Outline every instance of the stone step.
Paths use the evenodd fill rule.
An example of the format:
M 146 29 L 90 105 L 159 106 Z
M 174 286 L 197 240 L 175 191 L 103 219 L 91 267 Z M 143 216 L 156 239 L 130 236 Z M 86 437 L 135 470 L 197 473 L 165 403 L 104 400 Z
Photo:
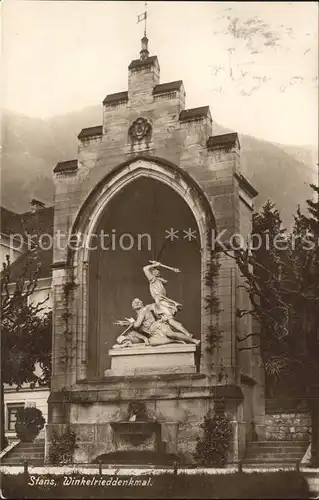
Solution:
M 24 460 L 20 458 L 21 459 L 16 458 L 12 458 L 12 459 L 7 458 L 7 459 L 2 460 L 1 464 L 4 465 L 24 465 Z M 44 459 L 35 459 L 28 461 L 28 464 L 31 465 L 38 465 L 43 466 L 44 464 Z
M 249 443 L 246 449 L 246 456 L 250 455 L 264 455 L 297 456 L 304 455 L 309 445 L 309 442 L 282 442 L 276 441 L 278 442 L 253 442 Z
M 35 446 L 33 445 L 40 446 L 44 446 L 45 441 L 43 440 L 45 439 L 38 439 L 34 441 L 21 441 L 19 442 L 19 446 Z
M 297 443 L 293 441 L 289 443 L 281 443 L 278 441 L 270 441 L 272 442 L 262 443 L 257 443 L 259 442 L 249 444 L 249 447 L 268 448 L 277 447 L 290 449 L 291 448 L 297 448 L 299 449 L 308 447 L 309 443 L 310 442 Z
M 261 461 L 262 460 L 272 460 L 272 459 L 285 461 L 286 460 L 293 460 L 295 461 L 300 460 L 304 457 L 303 456 L 302 454 L 266 454 L 259 453 L 261 454 L 248 454 L 245 456 L 245 460 L 251 460 L 249 459 L 255 460 L 257 459 Z
M 38 449 L 40 450 L 11 450 L 8 454 L 7 456 L 16 455 L 22 455 L 20 456 L 26 455 L 39 454 L 44 454 L 44 450 L 42 449 Z
M 20 442 L 18 445 L 18 446 L 25 447 L 30 447 L 37 446 L 35 447 L 43 446 L 46 444 L 43 442 L 34 442 L 28 443 L 24 442 Z
M 266 462 L 268 463 L 260 462 L 249 463 L 244 462 L 243 465 L 244 468 L 259 469 L 274 469 L 274 468 L 278 469 L 287 468 L 292 469 L 296 469 L 296 464 L 293 462 Z
M 266 447 L 252 447 L 248 446 L 246 451 L 258 452 L 263 451 L 261 452 L 271 453 L 275 452 L 290 453 L 302 453 L 307 450 L 308 446 L 304 447 L 282 447 L 278 446 Z
M 19 455 L 14 455 L 16 456 L 11 456 L 3 457 L 1 461 L 3 463 L 7 461 L 18 461 L 21 463 L 23 463 L 25 461 L 30 462 L 33 460 L 43 460 L 44 458 L 44 456 L 43 455 L 35 456 L 29 456 L 27 457 L 23 455 L 17 456 Z
M 44 453 L 43 452 L 40 452 L 36 453 L 20 453 L 10 454 L 7 458 L 9 459 L 14 458 L 18 458 L 22 460 L 29 460 L 33 458 L 42 458 L 44 457 Z
M 274 448 L 247 448 L 246 453 L 247 457 L 249 455 L 267 455 L 298 456 L 303 456 L 307 450 L 307 448 L 299 448 L 301 449 L 295 448 L 288 449 L 286 448 L 278 448 L 272 447 Z
M 22 447 L 18 446 L 14 448 L 13 448 L 12 452 L 13 451 L 17 450 L 23 452 L 31 452 L 35 451 L 36 452 L 44 450 L 44 446 L 32 447 Z
M 296 450 L 292 451 L 280 450 L 274 450 L 270 451 L 266 450 L 247 450 L 245 454 L 245 456 L 258 456 L 256 455 L 263 456 L 278 456 L 285 457 L 283 456 L 290 457 L 303 457 L 306 451 L 307 450 Z
M 256 446 L 260 447 L 263 446 L 267 448 L 269 447 L 278 446 L 288 448 L 292 448 L 290 447 L 297 448 L 304 447 L 309 445 L 309 441 L 297 441 L 293 440 L 289 441 L 278 441 L 272 440 L 274 441 L 253 441 L 247 446 L 252 446 L 252 447 Z
M 250 449 L 261 449 L 268 450 L 277 449 L 281 449 L 289 451 L 290 450 L 297 451 L 307 449 L 309 445 L 309 443 L 307 443 L 303 445 L 293 445 L 289 446 L 285 445 L 281 445 L 280 443 L 274 443 L 270 445 L 253 445 L 249 444 L 247 448 Z
M 18 448 L 14 448 L 12 451 L 11 449 L 11 453 L 33 453 L 44 452 L 44 448 L 42 447 L 38 447 L 40 448 L 23 448 L 25 449 Z
M 25 443 L 21 442 L 17 444 L 13 449 L 26 450 L 33 450 L 44 449 L 45 447 L 45 443 L 39 442 Z
M 35 442 L 29 443 L 25 443 L 21 442 L 11 450 L 9 451 L 7 455 L 2 458 L 1 463 L 4 464 L 22 464 L 26 461 L 31 464 L 38 464 L 42 465 L 44 462 L 44 453 L 45 451 L 44 440 L 40 440 Z
M 283 446 L 286 448 L 296 447 L 297 448 L 307 448 L 309 445 L 310 441 L 303 441 L 303 444 L 296 444 L 296 441 L 290 441 L 290 446 L 287 442 L 283 444 L 280 443 L 280 441 L 275 441 L 268 441 L 269 444 L 267 446 L 271 447 L 272 446 Z
M 263 463 L 275 462 L 280 463 L 284 462 L 285 463 L 291 463 L 296 464 L 298 457 L 296 458 L 292 457 L 273 457 L 275 456 L 263 457 L 257 456 L 255 457 L 248 457 L 244 459 L 243 463 L 249 463 L 247 462 L 254 463 L 258 462 L 260 463 L 265 462 Z
M 262 460 L 267 459 L 272 460 L 291 461 L 295 461 L 298 459 L 300 459 L 300 455 L 294 456 L 295 455 L 282 454 L 276 455 L 278 454 L 274 454 L 262 455 L 257 454 L 253 455 L 245 455 L 244 460 L 250 460 L 250 459 L 254 460 L 258 459 Z

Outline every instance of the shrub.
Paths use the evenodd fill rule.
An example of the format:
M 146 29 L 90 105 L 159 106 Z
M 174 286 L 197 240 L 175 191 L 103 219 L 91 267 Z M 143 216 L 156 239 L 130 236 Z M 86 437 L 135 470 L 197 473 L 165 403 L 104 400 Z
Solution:
M 45 420 L 42 414 L 41 410 L 35 407 L 29 407 L 25 408 L 19 408 L 17 412 L 17 420 L 15 426 L 16 433 L 18 438 L 23 442 L 32 442 L 37 436 L 41 430 L 44 426 Z
M 223 467 L 226 465 L 229 446 L 229 441 L 231 434 L 231 426 L 229 421 L 224 412 L 224 401 L 218 398 L 215 402 L 215 413 L 212 417 L 209 413 L 204 418 L 204 423 L 200 425 L 203 430 L 203 437 L 197 437 L 197 442 L 194 457 L 198 464 L 219 467 Z
M 73 455 L 76 448 L 76 436 L 75 432 L 71 431 L 70 427 L 67 427 L 63 434 L 59 435 L 54 431 L 52 435 L 51 444 L 49 454 L 49 459 L 50 463 L 55 464 L 68 464 L 72 463 L 73 459 Z

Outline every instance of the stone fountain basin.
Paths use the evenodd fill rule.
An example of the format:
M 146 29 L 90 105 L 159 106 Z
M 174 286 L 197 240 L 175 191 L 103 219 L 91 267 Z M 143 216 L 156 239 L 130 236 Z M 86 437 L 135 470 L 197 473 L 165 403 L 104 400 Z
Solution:
M 160 430 L 160 425 L 158 422 L 150 421 L 115 421 L 110 423 L 111 426 L 116 433 L 123 435 L 137 435 L 149 436 L 155 433 L 157 434 Z
M 114 432 L 114 441 L 117 451 L 126 451 L 141 450 L 158 451 L 161 446 L 161 426 L 158 422 L 150 421 L 142 421 L 119 421 L 111 422 L 110 424 Z

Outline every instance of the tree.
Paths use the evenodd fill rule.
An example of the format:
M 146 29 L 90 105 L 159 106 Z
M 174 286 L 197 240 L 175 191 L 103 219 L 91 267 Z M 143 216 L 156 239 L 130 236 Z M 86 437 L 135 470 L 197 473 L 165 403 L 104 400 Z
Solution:
M 253 234 L 259 236 L 262 243 L 260 248 L 240 248 L 232 252 L 222 249 L 229 256 L 234 258 L 245 280 L 245 287 L 250 298 L 251 310 L 237 310 L 238 317 L 250 314 L 259 321 L 260 330 L 237 340 L 242 343 L 251 334 L 258 339 L 253 346 L 260 348 L 263 361 L 268 379 L 275 383 L 282 383 L 296 395 L 306 394 L 312 417 L 312 462 L 314 466 L 319 466 L 319 362 L 319 337 L 318 333 L 319 319 L 319 201 L 308 200 L 308 215 L 303 215 L 298 208 L 291 234 L 287 234 L 282 230 L 280 216 L 273 204 L 267 203 L 260 214 L 255 215 L 253 219 Z M 313 191 L 319 195 L 319 188 L 312 184 Z
M 295 336 L 301 333 L 302 342 L 298 344 L 301 355 L 305 365 L 298 371 L 299 379 L 303 377 L 304 383 L 300 386 L 307 394 L 312 420 L 312 462 L 315 466 L 319 466 L 319 351 L 319 186 L 311 185 L 314 192 L 313 200 L 307 200 L 308 210 L 308 215 L 301 214 L 299 207 L 295 218 L 294 235 L 298 235 L 296 249 L 291 252 L 297 270 L 296 274 L 301 295 L 298 299 L 297 293 L 293 297 L 293 308 L 297 312 L 299 320 L 296 324 Z M 306 239 L 307 244 L 303 245 Z
M 7 255 L 1 275 L 1 399 L 2 411 L 1 418 L 2 422 L 1 429 L 1 450 L 5 445 L 4 414 L 4 384 L 16 385 L 18 391 L 24 383 L 29 383 L 32 389 L 36 384 L 47 385 L 50 379 L 51 367 L 52 318 L 51 312 L 47 312 L 45 307 L 48 297 L 37 303 L 32 300 L 32 296 L 37 286 L 41 265 L 36 245 L 22 256 L 24 263 L 23 271 L 16 281 L 12 284 L 10 259 Z M 36 375 L 35 369 L 38 363 L 42 369 L 42 375 Z

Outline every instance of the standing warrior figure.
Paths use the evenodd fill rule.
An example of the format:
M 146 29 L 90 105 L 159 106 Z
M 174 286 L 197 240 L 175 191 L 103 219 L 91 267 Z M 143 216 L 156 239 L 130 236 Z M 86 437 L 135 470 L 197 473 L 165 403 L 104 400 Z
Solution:
M 180 273 L 179 269 L 170 267 L 155 261 L 150 261 L 150 264 L 143 267 L 143 270 L 149 282 L 150 293 L 155 303 L 155 313 L 170 325 L 175 330 L 182 333 L 188 337 L 192 337 L 192 334 L 187 331 L 179 322 L 174 319 L 176 312 L 181 308 L 181 304 L 167 297 L 164 283 L 168 282 L 161 277 L 158 267 L 166 268 L 176 273 Z

